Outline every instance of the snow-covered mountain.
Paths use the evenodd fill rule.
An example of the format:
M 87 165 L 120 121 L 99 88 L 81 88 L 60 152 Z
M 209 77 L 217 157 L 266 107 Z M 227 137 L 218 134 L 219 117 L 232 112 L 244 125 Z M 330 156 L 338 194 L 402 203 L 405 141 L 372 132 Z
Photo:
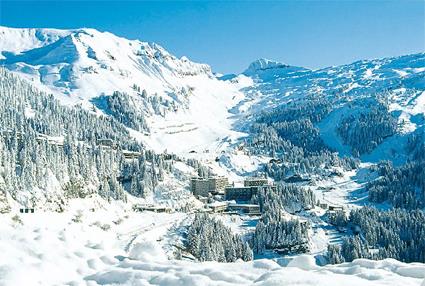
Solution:
M 231 125 L 229 109 L 244 96 L 234 85 L 216 79 L 208 65 L 191 62 L 186 57 L 178 58 L 172 55 L 155 43 L 147 43 L 136 40 L 131 41 L 106 32 L 100 32 L 93 29 L 60 30 L 48 29 L 19 29 L 0 27 L 0 64 L 27 79 L 38 88 L 54 95 L 63 103 L 73 105 L 80 104 L 87 109 L 109 114 L 108 110 L 102 104 L 102 98 L 112 95 L 114 91 L 129 94 L 132 106 L 148 120 L 149 138 L 134 134 L 151 148 L 160 151 L 165 149 L 188 152 L 194 148 L 206 148 L 218 138 L 227 136 Z
M 354 97 L 379 92 L 389 91 L 387 99 L 392 106 L 392 110 L 405 108 L 408 113 L 413 115 L 425 112 L 424 97 L 422 93 L 425 88 L 425 53 L 420 53 L 398 57 L 358 61 L 351 64 L 314 70 L 290 66 L 263 59 L 253 62 L 243 74 L 252 78 L 255 82 L 254 86 L 249 88 L 249 92 L 259 92 L 262 96 L 255 95 L 260 106 L 273 108 L 285 102 L 312 95 L 317 97 L 324 96 Z
M 391 257 L 406 262 L 424 261 L 422 237 L 424 233 L 425 180 L 425 53 L 381 59 L 359 61 L 351 64 L 314 70 L 264 59 L 254 60 L 242 74 L 217 76 L 207 64 L 194 63 L 185 57 L 177 58 L 156 44 L 126 39 L 92 29 L 59 30 L 55 29 L 20 29 L 0 27 L 0 202 L 0 251 L 11 257 L 0 265 L 0 284 L 132 284 L 137 283 L 169 285 L 180 283 L 224 285 L 327 284 L 344 285 L 419 285 L 425 277 L 423 264 L 408 264 L 389 259 L 376 262 L 358 258 L 381 259 Z M 189 179 L 194 176 L 225 175 L 233 186 L 241 186 L 247 177 L 264 176 L 276 186 L 259 190 L 247 203 L 261 205 L 261 216 L 231 213 L 194 216 L 194 212 L 229 202 L 225 197 L 209 190 L 208 205 L 191 193 Z M 155 214 L 141 209 L 175 208 L 175 213 Z M 20 214 L 21 207 L 37 209 L 33 214 Z M 256 259 L 252 262 L 234 261 L 239 258 L 250 260 L 252 251 Z M 233 262 L 228 264 L 212 262 L 194 263 L 190 260 Z M 46 271 L 62 274 L 44 277 Z M 315 264 L 344 263 L 320 267 Z
M 212 78 L 211 70 L 207 65 L 193 63 L 183 56 L 180 60 L 170 54 L 157 44 L 132 41 L 118 37 L 112 34 L 91 29 L 64 30 L 42 29 L 16 29 L 1 27 L 0 34 L 2 43 L 0 47 L 2 54 L 1 64 L 6 66 L 10 69 L 26 75 L 35 85 L 48 87 L 51 92 L 62 97 L 65 102 L 77 103 L 104 94 L 108 95 L 115 91 L 130 92 L 134 93 L 133 85 L 137 85 L 153 94 L 157 93 L 162 96 L 175 92 L 188 85 L 186 76 L 203 76 Z
M 64 104 L 80 104 L 87 109 L 111 115 L 104 103 L 104 98 L 112 95 L 114 91 L 129 94 L 132 105 L 141 116 L 146 116 L 147 129 L 132 134 L 153 150 L 162 151 L 166 149 L 185 154 L 193 150 L 199 151 L 222 145 L 224 140 L 241 138 L 248 117 L 296 101 L 308 99 L 312 96 L 316 98 L 343 98 L 349 100 L 385 92 L 391 113 L 399 113 L 397 117 L 404 122 L 404 131 L 411 132 L 422 125 L 420 118 L 425 111 L 425 54 L 417 54 L 391 58 L 358 61 L 352 64 L 315 70 L 298 67 L 264 59 L 255 61 L 239 76 L 225 76 L 218 80 L 207 65 L 192 62 L 185 57 L 178 59 L 157 44 L 125 39 L 106 32 L 100 32 L 92 29 L 59 30 L 53 29 L 20 29 L 0 27 L 0 64 L 29 80 L 40 89 L 53 94 Z M 339 144 L 334 131 L 327 128 L 342 116 L 336 110 L 330 115 L 336 118 L 326 120 L 320 125 L 325 141 L 344 155 L 348 149 Z M 343 109 L 345 104 L 340 104 Z
M 379 160 L 388 159 L 402 162 L 403 158 L 395 158 L 393 154 L 389 154 L 391 148 L 399 153 L 403 153 L 406 135 L 416 131 L 421 133 L 424 125 L 425 105 L 425 53 L 420 53 L 398 57 L 359 61 L 351 64 L 314 70 L 291 66 L 263 59 L 255 61 L 243 73 L 228 80 L 236 83 L 240 80 L 246 81 L 246 77 L 253 81 L 252 85 L 246 86 L 242 90 L 245 94 L 244 100 L 239 103 L 238 108 L 254 118 L 263 112 L 269 112 L 292 104 L 300 106 L 308 104 L 313 100 L 323 100 L 330 103 L 331 112 L 322 120 L 314 125 L 319 129 L 322 138 L 328 146 L 337 151 L 342 155 L 350 154 L 349 146 L 345 146 L 336 130 L 343 119 L 363 111 L 370 110 L 374 105 L 370 98 L 380 97 L 388 108 L 388 112 L 398 120 L 399 126 L 395 136 L 386 139 L 378 150 L 369 154 L 364 154 L 363 159 L 367 161 L 377 162 Z M 245 125 L 240 122 L 239 126 Z
M 360 157 L 362 161 L 375 163 L 386 158 L 399 165 L 404 163 L 409 157 L 406 151 L 409 136 L 423 132 L 425 121 L 425 53 L 383 59 L 365 60 L 342 66 L 313 70 L 264 59 L 255 60 L 242 74 L 216 77 L 209 66 L 192 62 L 185 57 L 177 58 L 156 44 L 121 38 L 107 32 L 100 32 L 93 29 L 60 30 L 54 29 L 21 29 L 0 27 L 0 64 L 38 88 L 54 95 L 62 104 L 82 107 L 92 113 L 114 117 L 126 127 L 132 137 L 156 152 L 168 151 L 190 158 L 201 160 L 216 173 L 229 175 L 236 179 L 245 174 L 258 172 L 270 158 L 270 146 L 266 147 L 264 156 L 251 156 L 252 152 L 262 150 L 256 147 L 246 154 L 233 154 L 236 146 L 250 141 L 255 135 L 251 127 L 262 117 L 269 116 L 268 123 L 280 121 L 279 112 L 288 108 L 302 111 L 287 122 L 309 121 L 311 134 L 307 136 L 317 141 L 310 148 L 321 141 L 332 151 L 337 151 L 341 157 L 354 154 Z M 382 106 L 384 112 L 379 112 L 380 120 L 391 124 L 371 126 L 367 131 L 356 130 L 354 123 L 360 126 L 359 118 L 370 113 L 377 105 Z M 357 138 L 360 131 L 377 133 L 369 138 Z M 300 142 L 288 140 L 297 147 L 305 148 L 305 138 Z M 296 129 L 288 129 L 288 133 L 297 133 Z

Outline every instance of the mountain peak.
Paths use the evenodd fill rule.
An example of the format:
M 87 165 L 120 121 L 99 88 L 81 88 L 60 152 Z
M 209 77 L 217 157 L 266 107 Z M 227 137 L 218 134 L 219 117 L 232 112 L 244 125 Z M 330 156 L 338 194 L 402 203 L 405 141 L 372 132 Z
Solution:
M 277 68 L 284 68 L 289 67 L 289 65 L 275 61 L 263 58 L 261 58 L 256 60 L 250 64 L 247 70 L 261 70 Z
M 75 103 L 105 94 L 110 94 L 117 90 L 129 93 L 134 93 L 133 85 L 138 85 L 152 94 L 158 94 L 165 98 L 183 88 L 187 88 L 192 77 L 198 76 L 208 78 L 214 78 L 209 65 L 192 62 L 186 56 L 179 59 L 157 44 L 125 39 L 108 32 L 104 32 L 89 28 L 82 28 L 67 30 L 15 28 L 0 27 L 0 64 L 13 71 L 20 73 L 37 85 L 48 88 L 48 92 L 59 94 L 64 101 Z M 170 100 L 176 100 L 171 95 Z
M 242 73 L 246 75 L 251 75 L 266 71 L 273 70 L 282 70 L 280 69 L 289 70 L 300 70 L 300 69 L 304 70 L 304 68 L 292 66 L 276 61 L 263 58 L 260 58 L 251 63 L 247 69 Z

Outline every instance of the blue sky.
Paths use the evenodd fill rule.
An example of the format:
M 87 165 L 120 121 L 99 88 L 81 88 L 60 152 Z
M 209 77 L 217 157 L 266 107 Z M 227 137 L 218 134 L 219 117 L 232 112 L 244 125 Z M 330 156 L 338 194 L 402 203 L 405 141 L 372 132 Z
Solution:
M 294 65 L 316 68 L 347 63 L 360 59 L 392 56 L 425 51 L 425 1 L 363 1 L 257 1 L 220 2 L 200 1 L 181 1 L 177 2 L 159 1 L 148 2 L 140 1 L 51 1 L 47 2 L 33 1 L 0 1 L 0 25 L 15 27 L 43 27 L 68 28 L 89 27 L 107 31 L 129 38 L 157 42 L 177 56 L 185 55 L 195 61 L 209 63 L 215 71 L 224 73 L 241 72 L 255 59 L 263 57 Z

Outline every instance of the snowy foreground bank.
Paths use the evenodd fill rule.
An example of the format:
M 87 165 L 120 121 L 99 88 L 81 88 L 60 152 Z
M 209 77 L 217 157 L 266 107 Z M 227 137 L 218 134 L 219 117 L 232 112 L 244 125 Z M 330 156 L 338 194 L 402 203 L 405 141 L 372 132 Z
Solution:
M 172 259 L 172 246 L 178 239 L 177 226 L 184 224 L 188 214 L 180 213 L 167 214 L 137 213 L 117 207 L 107 207 L 97 206 L 95 211 L 89 206 L 79 206 L 60 214 L 51 212 L 18 215 L 8 214 L 0 215 L 0 285 L 169 285 L 332 285 L 404 285 L 425 285 L 425 265 L 418 263 L 406 264 L 390 259 L 379 261 L 359 260 L 334 266 L 318 267 L 311 256 L 298 256 L 288 263 L 264 259 L 248 262 L 226 263 L 181 261 Z

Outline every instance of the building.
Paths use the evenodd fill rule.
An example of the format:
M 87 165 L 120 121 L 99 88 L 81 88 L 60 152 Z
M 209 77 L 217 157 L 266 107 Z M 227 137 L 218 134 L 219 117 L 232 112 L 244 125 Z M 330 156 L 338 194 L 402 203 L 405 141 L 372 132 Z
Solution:
M 215 177 L 209 178 L 210 190 L 214 193 L 220 194 L 224 194 L 224 191 L 227 186 L 229 186 L 229 182 L 227 177 L 221 176 L 219 177 Z
M 224 177 L 215 177 L 205 178 L 193 177 L 195 178 L 191 178 L 190 185 L 191 192 L 196 196 L 199 197 L 208 197 L 210 193 L 215 194 L 224 194 L 225 188 L 229 185 L 228 178 Z
M 236 211 L 241 212 L 245 214 L 252 215 L 261 215 L 260 209 L 259 205 L 253 204 L 239 204 L 235 203 L 237 204 L 229 204 L 228 206 L 228 210 L 231 211 Z
M 251 187 L 227 187 L 225 190 L 225 200 L 247 201 L 249 201 L 252 197 L 257 191 L 257 188 Z
M 228 203 L 226 202 L 212 202 L 214 203 L 207 204 L 207 207 L 212 210 L 212 212 L 216 213 L 220 213 L 226 211 L 228 207 Z
M 98 144 L 96 145 L 107 147 L 113 148 L 113 149 L 117 148 L 117 144 L 111 139 L 107 138 L 103 139 L 97 139 L 96 143 Z
M 165 206 L 157 206 L 150 204 L 137 204 L 133 205 L 133 210 L 138 211 L 150 211 L 160 213 L 170 213 L 174 210 L 173 209 Z
M 329 211 L 343 211 L 343 207 L 341 206 L 337 206 L 329 205 Z
M 305 178 L 298 174 L 295 174 L 291 176 L 285 178 L 284 181 L 288 183 L 298 183 L 305 182 L 309 182 L 312 180 L 309 178 Z
M 122 154 L 123 153 L 125 159 L 138 159 L 142 154 L 139 152 L 126 150 L 122 150 Z
M 174 160 L 176 159 L 176 155 L 174 154 L 169 154 L 165 153 L 161 155 L 164 160 Z
M 253 177 L 252 178 L 248 178 L 244 180 L 244 187 L 255 187 L 268 185 L 269 183 L 267 178 Z
M 250 201 L 253 196 L 256 195 L 259 190 L 270 188 L 275 190 L 276 186 L 266 185 L 262 185 L 260 186 L 255 186 L 233 187 L 229 187 L 225 188 L 225 200 L 247 201 Z
M 324 203 L 321 203 L 320 201 L 319 206 L 319 207 L 323 209 L 327 209 L 328 208 L 328 204 Z
M 190 189 L 194 196 L 201 197 L 208 197 L 209 193 L 209 183 L 208 179 L 201 178 L 195 177 L 196 178 L 191 178 L 190 183 Z
M 244 187 L 229 187 L 225 188 L 225 200 L 247 201 L 251 200 L 252 196 L 254 196 L 259 190 L 271 188 L 272 189 L 276 189 L 276 186 L 269 183 L 267 178 L 251 177 L 244 180 Z

